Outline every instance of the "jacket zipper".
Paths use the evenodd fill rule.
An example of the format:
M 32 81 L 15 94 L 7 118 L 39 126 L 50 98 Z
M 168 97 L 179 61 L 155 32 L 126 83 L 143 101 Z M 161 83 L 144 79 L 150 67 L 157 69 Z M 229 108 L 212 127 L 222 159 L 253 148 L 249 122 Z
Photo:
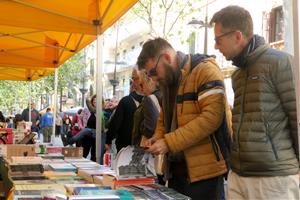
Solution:
M 243 120 L 244 114 L 244 110 L 245 98 L 247 87 L 248 73 L 248 69 L 246 69 L 245 85 L 242 98 L 241 111 L 241 115 L 238 129 L 237 136 L 238 153 L 239 163 L 239 168 L 242 173 L 241 163 L 240 160 L 241 160 L 240 155 L 240 131 Z

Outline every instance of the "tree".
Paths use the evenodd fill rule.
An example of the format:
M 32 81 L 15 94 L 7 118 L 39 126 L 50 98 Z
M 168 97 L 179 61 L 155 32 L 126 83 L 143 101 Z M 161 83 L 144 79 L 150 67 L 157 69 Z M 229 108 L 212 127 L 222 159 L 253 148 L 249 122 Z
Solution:
M 151 37 L 162 37 L 166 39 L 170 39 L 175 36 L 178 38 L 182 33 L 182 24 L 186 25 L 186 20 L 188 15 L 189 15 L 196 11 L 192 5 L 191 1 L 173 0 L 139 0 L 138 5 L 133 8 L 132 11 L 134 14 L 143 20 L 148 24 Z
M 29 92 L 29 82 L 19 81 L 0 81 L 0 96 L 3 98 L 0 98 L 0 110 L 7 114 L 15 113 L 13 111 L 19 111 L 27 107 L 29 98 L 29 94 L 33 102 L 38 102 L 42 94 L 49 95 L 53 94 L 54 88 L 54 73 L 48 76 L 40 79 L 36 81 L 31 81 L 31 91 Z M 67 89 L 70 91 L 79 84 L 83 77 L 87 75 L 85 73 L 86 67 L 84 59 L 85 54 L 81 51 L 76 54 L 61 66 L 59 67 L 58 74 L 59 74 L 58 81 L 58 90 L 63 90 Z

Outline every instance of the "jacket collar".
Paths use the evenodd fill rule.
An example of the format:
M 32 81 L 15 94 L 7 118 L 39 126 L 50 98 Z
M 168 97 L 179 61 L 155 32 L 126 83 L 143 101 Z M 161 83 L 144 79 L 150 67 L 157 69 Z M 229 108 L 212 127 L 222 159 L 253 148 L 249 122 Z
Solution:
M 271 47 L 267 44 L 262 45 L 260 46 L 251 53 L 246 57 L 246 63 L 245 66 L 246 64 L 245 68 L 246 67 L 256 62 L 259 57 L 266 51 L 267 51 L 268 47 L 269 48 Z

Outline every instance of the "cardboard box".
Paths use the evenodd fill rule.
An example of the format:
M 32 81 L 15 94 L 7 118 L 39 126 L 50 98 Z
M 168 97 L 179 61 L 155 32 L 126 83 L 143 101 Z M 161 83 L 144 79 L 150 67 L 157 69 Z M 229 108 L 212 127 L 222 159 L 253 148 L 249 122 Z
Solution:
M 81 147 L 63 147 L 62 150 L 62 154 L 66 157 L 78 157 L 76 158 L 81 157 L 79 158 L 83 157 L 83 148 Z
M 35 145 L 29 145 L 19 144 L 15 144 L 5 145 L 1 144 L 0 147 L 0 155 L 9 159 L 13 156 L 36 156 L 35 149 Z

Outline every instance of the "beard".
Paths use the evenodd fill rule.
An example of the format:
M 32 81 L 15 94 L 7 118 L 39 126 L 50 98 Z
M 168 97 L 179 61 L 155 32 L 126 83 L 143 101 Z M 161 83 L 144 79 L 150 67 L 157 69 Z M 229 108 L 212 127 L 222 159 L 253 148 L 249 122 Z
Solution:
M 176 67 L 172 67 L 172 65 L 168 64 L 165 63 L 164 66 L 165 72 L 165 76 L 164 78 L 159 80 L 159 84 L 161 84 L 167 86 L 177 86 L 179 84 L 179 80 L 181 73 L 180 74 L 180 69 Z

